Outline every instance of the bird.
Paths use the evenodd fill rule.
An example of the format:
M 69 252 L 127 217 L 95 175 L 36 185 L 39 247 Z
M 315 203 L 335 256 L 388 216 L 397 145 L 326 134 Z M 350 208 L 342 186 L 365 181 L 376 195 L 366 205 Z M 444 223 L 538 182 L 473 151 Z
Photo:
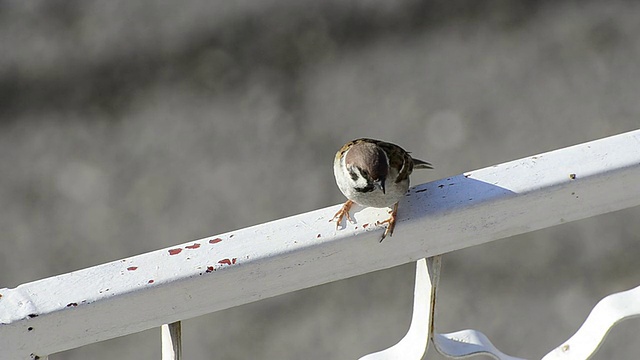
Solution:
M 408 192 L 410 181 L 409 177 L 414 169 L 433 169 L 432 163 L 414 158 L 405 150 L 399 146 L 388 142 L 367 138 L 360 138 L 346 143 L 335 155 L 333 166 L 334 174 L 337 185 L 347 200 L 330 221 L 336 220 L 337 229 L 344 218 L 353 223 L 349 211 L 354 203 L 367 207 L 383 208 L 392 207 L 389 218 L 383 221 L 377 221 L 378 225 L 388 224 L 380 240 L 381 243 L 387 236 L 392 236 L 395 226 L 399 200 Z

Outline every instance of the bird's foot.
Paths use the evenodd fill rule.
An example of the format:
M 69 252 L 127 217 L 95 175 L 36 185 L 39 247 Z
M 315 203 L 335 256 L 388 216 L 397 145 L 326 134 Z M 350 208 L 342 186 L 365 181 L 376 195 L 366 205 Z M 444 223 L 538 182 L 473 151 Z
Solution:
M 349 213 L 350 210 L 353 204 L 353 200 L 347 200 L 343 205 L 339 211 L 335 214 L 333 218 L 329 220 L 330 222 L 336 220 L 337 218 L 336 225 L 336 230 L 340 225 L 340 224 L 345 217 L 349 222 L 354 223 L 354 221 L 351 217 Z
M 387 236 L 391 237 L 395 228 L 397 211 L 398 207 L 398 203 L 396 203 L 393 207 L 393 209 L 390 214 L 389 218 L 383 221 L 378 221 L 377 224 L 378 225 L 388 224 L 382 237 L 380 240 L 381 243 Z

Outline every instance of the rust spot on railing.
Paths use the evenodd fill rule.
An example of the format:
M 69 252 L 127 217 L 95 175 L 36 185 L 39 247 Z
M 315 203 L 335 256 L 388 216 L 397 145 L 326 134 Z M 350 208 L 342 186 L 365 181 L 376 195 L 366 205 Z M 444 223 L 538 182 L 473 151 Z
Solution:
M 219 261 L 218 260 L 218 264 L 229 265 L 236 264 L 237 258 L 233 258 L 231 259 L 225 258 L 227 259 L 223 259 Z

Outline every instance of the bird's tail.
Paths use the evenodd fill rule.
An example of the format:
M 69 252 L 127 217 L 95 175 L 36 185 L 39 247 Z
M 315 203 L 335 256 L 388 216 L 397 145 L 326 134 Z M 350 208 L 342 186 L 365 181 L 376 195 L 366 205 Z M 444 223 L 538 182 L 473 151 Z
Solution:
M 413 158 L 412 158 L 415 170 L 416 169 L 433 169 L 433 167 L 431 163 L 421 160 Z

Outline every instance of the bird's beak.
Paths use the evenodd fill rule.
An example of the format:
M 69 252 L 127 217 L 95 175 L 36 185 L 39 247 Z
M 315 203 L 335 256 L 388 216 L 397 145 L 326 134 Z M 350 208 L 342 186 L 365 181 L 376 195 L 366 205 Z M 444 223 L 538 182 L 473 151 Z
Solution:
M 383 194 L 385 194 L 385 183 L 384 179 L 379 180 L 375 181 L 374 182 L 375 186 L 382 190 Z

